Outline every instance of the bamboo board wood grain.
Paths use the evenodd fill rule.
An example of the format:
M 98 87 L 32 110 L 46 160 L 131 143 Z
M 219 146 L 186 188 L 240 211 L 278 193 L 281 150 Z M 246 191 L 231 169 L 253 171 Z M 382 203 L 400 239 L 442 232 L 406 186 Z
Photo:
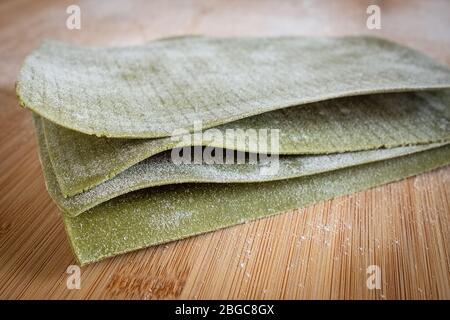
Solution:
M 366 8 L 372 1 L 282 1 L 229 1 L 187 2 L 143 1 L 123 2 L 9 0 L 0 2 L 0 122 L 0 298 L 7 299 L 87 299 L 91 298 L 162 299 L 180 298 L 197 299 L 220 298 L 271 299 L 450 299 L 450 167 L 444 168 L 406 180 L 242 225 L 131 253 L 81 268 L 81 290 L 69 290 L 66 286 L 68 266 L 75 263 L 56 207 L 46 192 L 37 154 L 30 114 L 18 108 L 14 87 L 15 78 L 25 56 L 46 37 L 83 44 L 108 45 L 137 44 L 159 37 L 180 34 L 204 33 L 217 36 L 298 34 L 319 35 L 370 34 L 385 37 L 427 52 L 442 62 L 450 64 L 450 3 L 446 1 L 380 1 L 382 29 L 369 31 L 366 27 Z M 67 5 L 79 3 L 82 14 L 81 30 L 68 30 L 65 25 Z M 381 289 L 369 290 L 366 285 L 369 265 L 379 265 L 382 277 Z

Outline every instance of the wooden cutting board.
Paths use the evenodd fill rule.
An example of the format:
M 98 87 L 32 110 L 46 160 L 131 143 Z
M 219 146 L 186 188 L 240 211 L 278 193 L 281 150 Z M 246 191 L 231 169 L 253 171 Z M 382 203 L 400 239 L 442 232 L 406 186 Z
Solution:
M 80 289 L 67 289 L 68 266 L 75 264 L 57 208 L 46 192 L 37 154 L 30 113 L 18 107 L 14 87 L 15 78 L 24 59 L 45 37 L 89 45 L 122 45 L 137 44 L 159 37 L 182 34 L 206 34 L 218 36 L 243 35 L 273 35 L 288 34 L 321 35 L 367 34 L 385 37 L 424 51 L 442 62 L 450 64 L 450 2 L 446 1 L 307 1 L 207 1 L 205 5 L 197 1 L 79 1 L 43 1 L 12 0 L 0 2 L 0 122 L 0 298 L 14 299 L 59 298 L 126 298 L 139 299 L 180 298 L 197 299 L 216 298 L 277 299 L 330 298 L 345 299 L 450 298 L 450 166 L 406 180 L 265 219 L 124 255 L 81 268 Z M 366 27 L 367 5 L 377 2 L 381 8 L 381 30 L 370 30 Z M 77 3 L 81 10 L 81 30 L 66 29 L 66 7 Z M 374 265 L 380 277 L 380 288 L 369 289 L 366 282 Z

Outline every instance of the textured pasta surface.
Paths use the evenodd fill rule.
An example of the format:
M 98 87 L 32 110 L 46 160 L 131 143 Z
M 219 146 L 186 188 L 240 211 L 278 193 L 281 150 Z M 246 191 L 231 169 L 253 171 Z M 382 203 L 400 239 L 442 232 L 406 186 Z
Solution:
M 81 265 L 126 252 L 230 226 L 387 183 L 450 164 L 450 70 L 419 52 L 385 40 L 370 37 L 310 38 L 303 37 L 249 38 L 180 37 L 160 40 L 136 47 L 110 48 L 87 48 L 47 41 L 27 58 L 17 80 L 17 94 L 22 105 L 32 110 L 46 185 L 50 195 L 61 210 L 71 246 Z M 246 159 L 255 156 L 257 161 L 231 164 L 212 163 L 176 164 L 172 152 L 191 145 L 203 152 L 209 147 L 215 147 L 215 154 L 225 154 L 230 150 Z M 275 142 L 258 135 L 265 130 L 279 132 Z

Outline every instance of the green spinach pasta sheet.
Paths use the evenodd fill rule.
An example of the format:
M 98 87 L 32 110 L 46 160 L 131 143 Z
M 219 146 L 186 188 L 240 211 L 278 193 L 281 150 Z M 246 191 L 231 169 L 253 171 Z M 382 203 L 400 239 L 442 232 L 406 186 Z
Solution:
M 140 46 L 116 48 L 87 48 L 55 42 L 45 42 L 27 58 L 17 80 L 17 93 L 22 104 L 56 124 L 84 133 L 110 137 L 137 138 L 151 138 L 171 136 L 174 130 L 182 128 L 192 131 L 194 122 L 201 121 L 205 128 L 219 125 L 254 115 L 287 107 L 339 97 L 372 93 L 408 91 L 438 88 L 447 88 L 450 84 L 450 73 L 447 67 L 416 51 L 383 39 L 351 36 L 339 38 L 312 37 L 237 38 L 183 37 L 153 42 Z

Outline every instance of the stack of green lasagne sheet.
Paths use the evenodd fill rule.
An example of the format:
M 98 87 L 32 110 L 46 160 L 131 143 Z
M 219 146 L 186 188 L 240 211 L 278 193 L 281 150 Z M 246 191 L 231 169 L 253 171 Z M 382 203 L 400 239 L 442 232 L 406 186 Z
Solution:
M 136 47 L 104 48 L 88 48 L 55 42 L 45 42 L 27 58 L 17 80 L 17 92 L 21 105 L 32 110 L 47 189 L 61 211 L 69 240 L 79 263 L 84 264 L 126 252 L 245 222 L 341 195 L 355 192 L 424 172 L 450 163 L 450 68 L 416 51 L 385 40 L 368 37 L 319 38 L 295 37 L 265 38 L 231 38 L 179 37 L 160 40 Z

